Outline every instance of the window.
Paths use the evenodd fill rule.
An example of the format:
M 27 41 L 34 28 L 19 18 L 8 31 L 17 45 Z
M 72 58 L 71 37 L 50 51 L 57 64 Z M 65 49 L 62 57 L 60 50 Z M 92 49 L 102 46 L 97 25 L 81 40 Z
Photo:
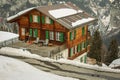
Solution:
M 29 35 L 32 37 L 38 37 L 38 30 L 36 29 L 29 29 Z
M 75 46 L 75 53 L 77 53 L 77 46 Z
M 76 30 L 75 30 L 71 32 L 70 33 L 70 40 L 74 40 L 76 36 Z
M 33 37 L 38 37 L 38 30 L 37 29 L 33 29 Z
M 85 27 L 82 27 L 82 36 L 86 35 L 85 34 Z
M 25 34 L 25 28 L 21 28 L 21 33 L 23 37 Z
M 64 33 L 60 32 L 56 32 L 56 41 L 64 42 Z
M 46 16 L 45 18 L 45 22 L 46 24 L 50 24 L 50 18 Z
M 82 42 L 82 51 L 85 47 L 85 42 Z
M 74 50 L 73 52 L 73 48 L 70 48 L 70 54 L 69 55 L 70 57 L 73 56 Z
M 32 15 L 34 16 L 30 15 L 30 22 L 33 22 L 40 23 L 40 16 L 36 15 Z
M 50 40 L 54 40 L 54 32 L 52 31 L 49 32 Z

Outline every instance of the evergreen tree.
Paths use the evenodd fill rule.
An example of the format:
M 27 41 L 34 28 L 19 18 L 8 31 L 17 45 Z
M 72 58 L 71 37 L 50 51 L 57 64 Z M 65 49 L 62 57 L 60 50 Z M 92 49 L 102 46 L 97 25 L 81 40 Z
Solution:
M 114 60 L 118 58 L 118 54 L 119 50 L 117 41 L 115 40 L 117 39 L 113 39 L 110 43 L 108 50 L 108 51 L 105 62 L 108 66 L 113 60 Z
M 90 50 L 87 56 L 91 58 L 93 58 L 97 60 L 95 61 L 101 62 L 101 54 L 102 40 L 100 35 L 101 34 L 97 31 L 96 30 L 91 41 L 91 45 Z

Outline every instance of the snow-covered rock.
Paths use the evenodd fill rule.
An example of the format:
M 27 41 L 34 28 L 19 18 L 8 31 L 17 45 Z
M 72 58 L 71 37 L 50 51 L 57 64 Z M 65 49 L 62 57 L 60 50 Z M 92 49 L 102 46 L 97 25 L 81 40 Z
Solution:
M 115 60 L 108 66 L 111 67 L 116 67 L 120 66 L 120 58 Z

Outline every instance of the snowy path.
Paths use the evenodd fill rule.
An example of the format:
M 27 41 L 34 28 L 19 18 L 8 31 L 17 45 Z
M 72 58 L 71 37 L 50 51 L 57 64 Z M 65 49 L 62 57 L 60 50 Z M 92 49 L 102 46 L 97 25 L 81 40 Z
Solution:
M 120 78 L 117 78 L 111 77 L 108 75 L 109 76 L 104 76 L 104 74 L 105 73 L 101 73 L 93 70 L 81 68 L 76 66 L 74 66 L 67 64 L 63 64 L 52 62 L 38 60 L 29 58 L 19 57 L 13 57 L 19 59 L 30 64 L 39 69 L 44 71 L 53 73 L 58 75 L 70 77 L 76 78 L 82 80 L 119 80 Z M 103 75 L 97 75 L 99 74 L 103 74 Z M 112 74 L 113 76 L 115 75 L 113 74 Z M 92 73 L 94 74 L 91 74 Z

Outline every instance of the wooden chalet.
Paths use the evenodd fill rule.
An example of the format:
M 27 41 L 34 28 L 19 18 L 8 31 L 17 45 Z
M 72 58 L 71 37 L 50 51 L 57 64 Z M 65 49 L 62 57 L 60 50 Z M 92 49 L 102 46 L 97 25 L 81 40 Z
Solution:
M 85 12 L 74 5 L 70 3 L 67 3 L 63 4 L 58 4 L 54 5 L 46 6 L 35 7 L 24 10 L 20 12 L 15 15 L 8 18 L 7 19 L 8 22 L 10 23 L 14 22 L 18 23 L 19 27 L 19 39 L 21 40 L 25 40 L 26 38 L 26 33 L 30 33 L 29 34 L 31 38 L 29 39 L 32 41 L 36 40 L 36 39 L 38 36 L 40 40 L 44 40 L 48 39 L 50 43 L 54 44 L 55 45 L 61 45 L 65 44 L 67 49 L 68 49 L 68 56 L 67 58 L 72 60 L 81 55 L 82 53 L 87 52 L 89 39 L 90 38 L 88 30 L 89 25 L 94 23 L 94 22 L 98 20 L 94 18 L 89 15 Z

